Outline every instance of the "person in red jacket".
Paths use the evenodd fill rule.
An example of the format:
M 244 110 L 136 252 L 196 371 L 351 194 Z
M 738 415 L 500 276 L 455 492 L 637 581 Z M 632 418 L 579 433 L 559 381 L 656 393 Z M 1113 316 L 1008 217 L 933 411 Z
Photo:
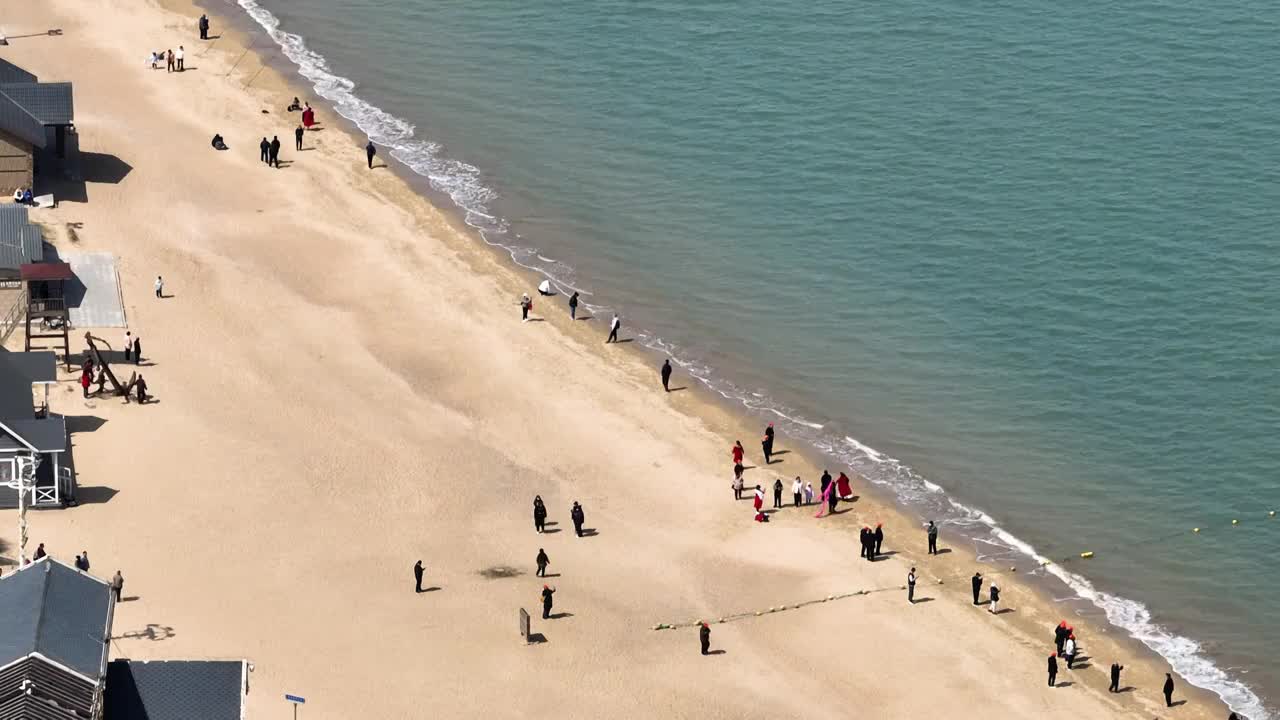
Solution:
M 740 441 L 736 441 L 732 451 L 733 458 L 735 465 L 742 464 L 745 455 L 745 451 Z

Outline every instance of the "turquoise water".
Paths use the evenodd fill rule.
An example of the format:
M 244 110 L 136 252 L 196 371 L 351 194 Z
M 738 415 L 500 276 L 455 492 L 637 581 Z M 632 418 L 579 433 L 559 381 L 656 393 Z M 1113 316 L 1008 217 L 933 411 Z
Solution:
M 428 7 L 405 0 L 237 0 L 264 26 L 323 98 L 459 205 L 488 241 L 586 295 L 593 306 L 619 308 L 644 345 L 675 353 L 688 376 L 782 423 L 784 438 L 811 442 L 927 515 L 963 527 L 992 559 L 1063 558 L 1094 549 L 1097 558 L 1056 571 L 1086 602 L 1162 653 L 1190 680 L 1213 689 L 1256 720 L 1280 691 L 1280 674 L 1259 631 L 1280 609 L 1274 548 L 1280 528 L 1266 513 L 1279 505 L 1280 366 L 1280 159 L 1279 6 L 1255 0 L 1049 3 L 710 1 L 572 0 L 546 5 L 479 0 Z

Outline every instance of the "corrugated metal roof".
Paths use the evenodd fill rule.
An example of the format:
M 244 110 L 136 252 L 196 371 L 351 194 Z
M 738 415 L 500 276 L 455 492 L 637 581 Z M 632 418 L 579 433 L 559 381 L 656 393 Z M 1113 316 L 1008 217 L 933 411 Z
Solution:
M 37 76 L 14 64 L 0 58 L 0 84 L 17 83 L 33 83 L 38 82 Z
M 23 264 L 42 262 L 44 258 L 44 247 L 42 229 L 28 222 L 28 210 L 26 206 L 14 204 L 0 205 L 0 268 L 18 269 Z
M 196 717 L 202 720 L 241 720 L 244 695 L 244 661 L 147 661 L 113 660 L 108 666 L 104 705 L 104 720 L 189 720 Z
M 107 651 L 107 632 L 111 611 L 110 590 L 107 583 L 47 558 L 0 578 L 0 606 L 6 610 L 0 614 L 0 667 L 37 653 L 96 682 L 99 678 Z
M 0 93 L 7 97 L 44 125 L 71 125 L 74 121 L 73 92 L 72 84 L 67 82 L 55 83 L 27 83 L 0 84 Z

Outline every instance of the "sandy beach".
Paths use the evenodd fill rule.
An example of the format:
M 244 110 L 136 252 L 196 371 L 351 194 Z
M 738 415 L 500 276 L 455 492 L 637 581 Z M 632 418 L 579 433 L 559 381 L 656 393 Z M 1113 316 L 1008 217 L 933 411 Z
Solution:
M 117 606 L 113 657 L 249 659 L 252 663 L 250 718 L 290 717 L 285 692 L 307 697 L 301 718 L 527 717 L 723 717 L 1222 718 L 1228 712 L 1216 698 L 1179 682 L 1180 706 L 1166 710 L 1158 691 L 1168 666 L 1103 624 L 1073 616 L 1087 660 L 1047 688 L 1044 667 L 1061 608 L 1009 572 L 997 576 L 1007 613 L 994 616 L 969 602 L 969 575 L 996 571 L 942 535 L 947 553 L 927 558 L 920 522 L 882 503 L 855 479 L 859 499 L 833 518 L 814 519 L 815 508 L 781 510 L 763 525 L 730 492 L 730 445 L 741 438 L 750 465 L 759 465 L 759 428 L 695 391 L 662 393 L 654 359 L 623 346 L 604 346 L 606 319 L 570 322 L 563 298 L 535 298 L 534 322 L 521 323 L 517 298 L 535 286 L 384 166 L 366 170 L 363 146 L 322 104 L 246 50 L 247 38 L 214 16 L 215 42 L 198 40 L 193 6 L 134 0 L 48 0 L 7 19 L 7 31 L 61 27 L 62 36 L 14 40 L 0 55 L 48 79 L 73 81 L 85 196 L 33 214 L 61 251 L 109 251 L 117 257 L 130 331 L 141 335 L 153 403 L 142 407 L 113 398 L 83 400 L 70 374 L 54 393 L 53 408 L 90 428 L 72 435 L 83 505 L 30 514 L 30 536 L 64 561 L 87 549 L 98 576 L 123 571 L 126 601 Z M 748 486 L 799 476 L 816 485 L 822 470 L 781 436 L 779 463 L 747 471 Z M 857 528 L 883 521 L 891 556 L 873 564 L 857 559 Z M 541 620 L 533 559 L 541 547 L 548 552 L 557 619 Z M 293 151 L 298 115 L 284 110 L 294 94 L 314 102 L 322 125 Z M 745 618 L 712 625 L 712 657 L 700 656 L 696 629 L 654 630 L 654 626 L 742 614 Z M 186 46 L 186 72 L 153 71 L 142 62 L 149 49 Z M 259 163 L 257 144 L 277 134 L 283 146 L 280 170 Z M 534 534 L 531 501 L 539 493 L 547 502 L 552 533 Z M 546 642 L 525 646 L 517 630 L 522 606 Z M 589 537 L 575 538 L 568 516 L 574 500 L 585 507 Z M 1106 693 L 1112 660 L 1126 666 L 1121 695 Z M 422 558 L 431 592 L 415 594 L 411 567 Z M 921 577 L 913 607 L 901 588 L 912 563 Z M 772 613 L 768 610 L 861 590 L 875 592 Z M 17 521 L 0 524 L 12 561 Z M 166 300 L 151 293 L 156 275 L 166 278 Z M 229 151 L 210 149 L 213 134 L 225 136 Z M 93 332 L 114 342 L 124 329 Z

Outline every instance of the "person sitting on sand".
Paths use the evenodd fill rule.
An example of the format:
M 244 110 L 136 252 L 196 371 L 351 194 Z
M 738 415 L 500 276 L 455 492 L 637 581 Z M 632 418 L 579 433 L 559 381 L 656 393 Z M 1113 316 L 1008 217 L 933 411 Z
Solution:
M 292 102 L 287 108 L 287 112 L 301 111 L 302 107 L 301 103 L 298 97 L 294 97 Z
M 14 192 L 13 199 L 15 203 L 21 203 L 23 196 L 23 188 L 17 188 Z
M 544 296 L 550 296 L 554 294 L 551 288 L 550 280 L 544 279 L 537 288 L 539 293 Z
M 228 149 L 223 138 L 220 134 L 214 134 L 211 144 L 212 147 L 217 150 L 226 150 Z
M 23 192 L 21 202 L 23 204 L 30 205 L 34 204 L 33 192 L 31 188 L 26 188 Z

